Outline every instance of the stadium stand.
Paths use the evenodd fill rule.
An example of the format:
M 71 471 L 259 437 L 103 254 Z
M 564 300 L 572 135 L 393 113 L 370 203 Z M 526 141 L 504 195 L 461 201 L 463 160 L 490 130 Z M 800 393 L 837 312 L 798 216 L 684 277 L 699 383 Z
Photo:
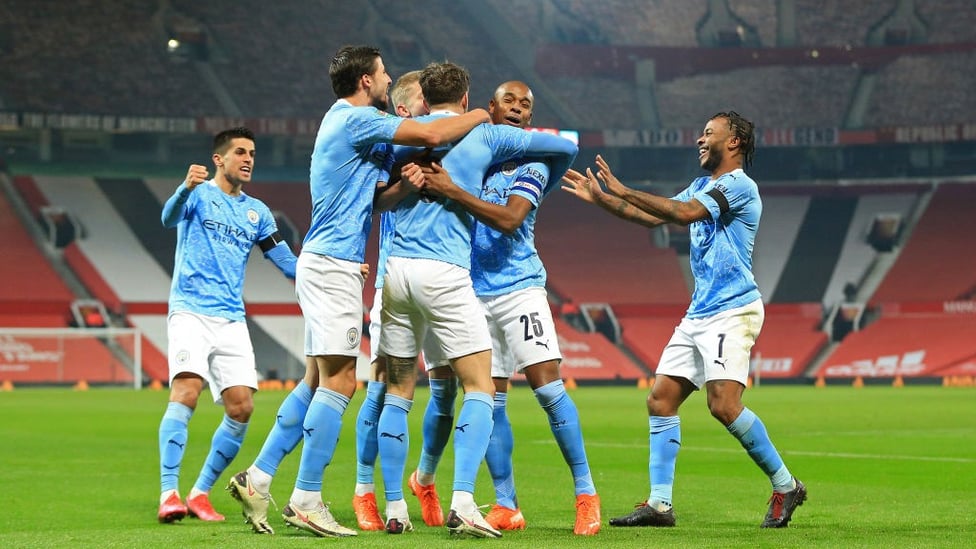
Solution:
M 612 304 L 687 304 L 690 295 L 674 248 L 654 248 L 650 230 L 639 226 L 621 222 L 561 191 L 554 191 L 546 200 L 546 204 L 538 219 L 536 241 L 541 256 L 547 267 L 549 288 L 560 298 L 578 303 L 593 302 L 606 302 Z
M 6 196 L 0 192 L 0 229 L 6 241 L 4 245 L 4 267 L 0 271 L 0 303 L 21 303 L 30 302 L 41 306 L 52 314 L 62 318 L 61 326 L 65 326 L 70 304 L 75 297 L 38 248 L 32 237 L 19 220 Z M 15 323 L 14 319 L 6 319 Z M 19 311 L 14 314 L 19 314 L 24 311 Z
M 951 301 L 968 298 L 976 284 L 976 254 L 970 253 L 971 247 L 970 237 L 976 229 L 976 219 L 972 214 L 972 205 L 976 203 L 976 186 L 969 184 L 940 184 L 936 190 L 926 209 L 900 253 L 897 260 L 870 300 L 872 304 L 879 304 L 918 301 Z
M 703 126 L 703 117 L 726 110 L 732 104 L 739 113 L 748 113 L 758 127 L 829 127 L 842 125 L 851 95 L 858 77 L 859 68 L 847 66 L 798 67 L 770 66 L 766 67 L 737 69 L 726 72 L 678 78 L 668 82 L 659 82 L 655 91 L 663 127 L 688 128 L 699 128 Z
M 152 19 L 157 3 L 138 0 L 121 0 L 110 2 L 93 2 L 84 9 L 70 3 L 17 3 L 15 7 L 7 3 L 0 7 L 5 39 L 4 63 L 0 64 L 0 91 L 8 108 L 46 113 L 67 113 L 167 115 L 191 116 L 221 113 L 220 104 L 206 86 L 201 86 L 196 73 L 189 64 L 174 62 L 166 53 L 165 37 L 155 29 Z
M 940 311 L 937 307 L 931 312 L 903 312 L 898 305 L 884 308 L 880 319 L 859 331 L 850 333 L 814 375 L 828 377 L 856 377 L 932 376 L 974 374 L 966 365 L 973 362 L 972 336 L 976 331 L 976 315 L 973 310 L 959 313 Z

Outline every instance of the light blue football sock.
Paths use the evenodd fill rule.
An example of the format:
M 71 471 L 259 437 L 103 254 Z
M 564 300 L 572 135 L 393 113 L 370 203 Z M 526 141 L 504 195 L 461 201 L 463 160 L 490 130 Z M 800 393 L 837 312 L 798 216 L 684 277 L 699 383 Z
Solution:
M 573 475 L 576 495 L 594 495 L 596 492 L 586 455 L 577 407 L 566 391 L 562 380 L 556 380 L 539 388 L 534 391 L 536 398 L 548 416 L 550 427 L 564 458 Z
M 484 458 L 493 426 L 492 414 L 493 404 L 492 398 L 489 394 L 480 392 L 470 392 L 465 394 L 454 431 L 455 471 L 453 490 L 474 493 L 475 482 L 479 466 Z
M 518 508 L 517 498 L 515 489 L 512 457 L 514 446 L 514 439 L 510 422 L 506 412 L 507 392 L 495 392 L 493 407 L 493 427 L 485 456 L 485 460 L 494 485 L 497 504 L 512 509 Z
M 344 395 L 320 386 L 315 392 L 303 425 L 304 441 L 296 484 L 297 489 L 315 492 L 321 492 L 323 473 L 334 455 L 342 425 L 342 417 L 350 400 Z
M 405 465 L 409 447 L 409 433 L 407 416 L 412 406 L 412 401 L 396 395 L 386 394 L 383 407 L 378 422 L 378 450 L 383 477 L 385 497 L 387 502 L 402 500 L 403 496 L 402 488 Z
M 649 445 L 650 449 L 649 464 L 649 473 L 651 488 L 648 502 L 653 508 L 662 505 L 670 507 L 672 503 L 673 484 L 677 455 L 681 445 L 680 416 L 649 416 Z
M 364 484 L 372 484 L 374 480 L 374 474 L 375 464 L 378 452 L 377 439 L 377 428 L 383 405 L 383 400 L 386 393 L 386 383 L 377 381 L 369 381 L 365 398 L 359 410 L 356 421 L 357 483 Z
M 768 476 L 774 489 L 778 491 L 789 491 L 793 486 L 792 476 L 771 441 L 763 423 L 749 408 L 743 408 L 742 412 L 727 428 L 730 433 L 737 438 L 752 459 Z
M 292 452 L 302 439 L 302 426 L 313 395 L 312 390 L 303 380 L 288 394 L 278 409 L 275 423 L 268 435 L 254 463 L 257 468 L 273 477 L 285 456 Z
M 248 423 L 241 423 L 231 418 L 225 414 L 221 423 L 216 429 L 212 438 L 211 448 L 199 475 L 193 487 L 202 492 L 209 492 L 219 477 L 235 457 L 239 451 L 248 427 Z
M 181 463 L 188 437 L 188 423 L 194 410 L 179 402 L 169 402 L 159 427 L 158 439 L 160 456 L 161 492 L 172 490 L 178 490 L 178 483 Z
M 457 382 L 455 378 L 445 379 L 435 379 L 429 379 L 431 395 L 425 410 L 422 427 L 423 440 L 421 454 L 418 469 L 421 473 L 432 475 L 434 474 L 448 442 L 453 428 Z

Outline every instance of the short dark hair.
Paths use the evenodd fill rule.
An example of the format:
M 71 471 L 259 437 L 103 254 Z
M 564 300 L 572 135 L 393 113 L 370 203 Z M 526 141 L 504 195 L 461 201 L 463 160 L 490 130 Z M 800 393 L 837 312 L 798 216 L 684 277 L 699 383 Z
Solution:
M 373 73 L 376 67 L 377 59 L 381 57 L 380 50 L 376 47 L 361 45 L 349 45 L 341 47 L 332 59 L 330 64 L 329 73 L 333 90 L 338 98 L 344 98 L 354 95 L 357 90 L 359 78 L 363 75 Z
M 232 140 L 236 138 L 245 138 L 255 142 L 255 137 L 252 131 L 245 127 L 234 127 L 222 131 L 215 135 L 213 142 L 213 153 L 223 154 L 228 148 Z
M 450 62 L 437 63 L 429 63 L 423 70 L 420 77 L 420 85 L 425 99 L 428 105 L 439 105 L 459 102 L 468 91 L 470 84 L 470 78 L 467 70 L 460 66 Z
M 754 124 L 750 121 L 735 111 L 730 110 L 726 112 L 720 112 L 712 116 L 709 120 L 720 118 L 724 118 L 728 121 L 730 132 L 740 139 L 740 153 L 743 158 L 743 165 L 746 169 L 751 166 L 755 148 Z

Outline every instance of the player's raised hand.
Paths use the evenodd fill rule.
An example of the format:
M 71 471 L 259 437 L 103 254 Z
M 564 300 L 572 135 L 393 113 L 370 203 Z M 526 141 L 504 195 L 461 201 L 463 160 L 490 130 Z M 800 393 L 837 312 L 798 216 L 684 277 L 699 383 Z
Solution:
M 597 184 L 595 180 L 591 181 L 587 176 L 573 169 L 569 169 L 565 175 L 561 179 L 561 189 L 568 192 L 589 203 L 594 203 L 594 199 L 590 187 L 593 184 Z M 587 172 L 592 178 L 592 171 L 587 168 Z
M 370 267 L 368 263 L 362 263 L 360 266 L 360 271 L 363 278 L 367 278 L 369 275 L 370 271 Z
M 185 185 L 187 189 L 191 190 L 208 179 L 208 170 L 206 166 L 194 164 L 190 164 L 185 181 Z
M 608 163 L 606 161 L 601 155 L 597 155 L 596 158 L 597 168 L 598 166 L 597 176 L 604 184 L 609 192 L 614 195 L 620 196 L 628 190 L 612 173 Z

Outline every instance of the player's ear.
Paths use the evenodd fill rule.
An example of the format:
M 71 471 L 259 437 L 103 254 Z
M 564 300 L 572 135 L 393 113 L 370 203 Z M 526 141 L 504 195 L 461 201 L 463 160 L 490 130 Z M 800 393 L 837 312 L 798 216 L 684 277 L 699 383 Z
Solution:
M 215 167 L 219 169 L 222 168 L 223 163 L 223 159 L 221 155 L 215 152 L 212 156 L 212 161 Z
M 461 105 L 463 109 L 463 110 L 467 111 L 469 102 L 469 97 L 468 92 L 465 92 L 465 93 L 461 100 Z
M 733 151 L 738 150 L 741 145 L 741 140 L 736 134 L 732 134 L 728 141 L 728 150 Z

